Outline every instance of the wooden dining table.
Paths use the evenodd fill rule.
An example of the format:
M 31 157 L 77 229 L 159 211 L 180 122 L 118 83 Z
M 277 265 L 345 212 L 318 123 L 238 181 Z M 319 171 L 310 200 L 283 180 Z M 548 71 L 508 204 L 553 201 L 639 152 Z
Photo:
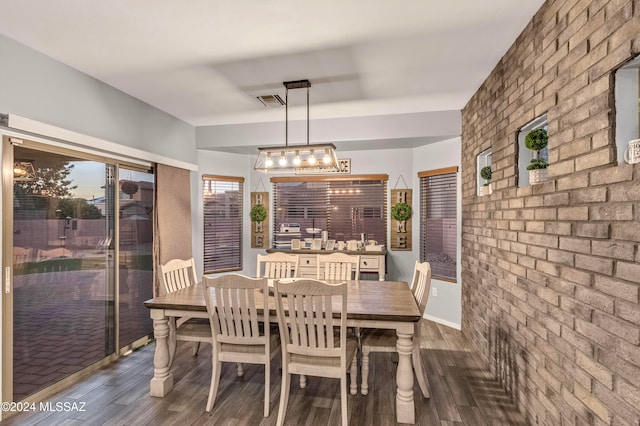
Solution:
M 398 423 L 415 424 L 415 410 L 413 389 L 414 383 L 412 360 L 414 325 L 420 318 L 419 308 L 411 291 L 406 282 L 388 281 L 374 281 L 356 280 L 349 283 L 347 301 L 347 325 L 351 327 L 390 329 L 395 329 L 398 337 L 396 345 L 398 356 L 398 365 L 396 375 L 397 390 L 396 395 L 396 418 Z M 163 397 L 173 389 L 173 376 L 170 370 L 170 359 L 169 342 L 171 338 L 169 324 L 170 318 L 187 316 L 192 317 L 207 318 L 203 286 L 195 285 L 148 300 L 143 304 L 149 309 L 153 324 L 156 344 L 154 356 L 154 375 L 150 382 L 150 396 Z M 277 322 L 274 297 L 269 296 L 270 322 Z M 262 306 L 262 300 L 255 300 L 258 306 Z

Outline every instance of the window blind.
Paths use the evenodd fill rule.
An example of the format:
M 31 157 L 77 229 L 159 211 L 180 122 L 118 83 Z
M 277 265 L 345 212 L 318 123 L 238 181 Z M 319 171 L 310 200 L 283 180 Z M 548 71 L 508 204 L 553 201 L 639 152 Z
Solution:
M 204 273 L 222 272 L 242 269 L 242 206 L 244 178 L 219 176 L 203 176 L 204 224 Z
M 274 246 L 287 249 L 288 239 L 280 232 L 282 224 L 300 224 L 301 235 L 294 238 L 321 238 L 321 231 L 328 231 L 328 238 L 338 241 L 359 240 L 361 233 L 366 233 L 369 240 L 375 240 L 380 244 L 386 245 L 386 234 L 387 212 L 386 202 L 387 184 L 387 175 L 365 175 L 339 179 L 317 178 L 273 178 Z M 317 233 L 309 232 L 316 229 Z
M 449 168 L 419 173 L 420 183 L 420 212 L 421 216 L 420 231 L 420 253 L 421 261 L 430 263 L 433 277 L 456 282 L 457 274 L 457 168 Z

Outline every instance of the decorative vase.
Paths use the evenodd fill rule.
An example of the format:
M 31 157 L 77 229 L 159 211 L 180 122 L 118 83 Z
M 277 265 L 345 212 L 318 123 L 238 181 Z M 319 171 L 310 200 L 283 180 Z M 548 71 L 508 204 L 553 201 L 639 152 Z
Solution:
M 542 169 L 529 170 L 529 181 L 531 185 L 542 183 L 547 181 L 548 179 L 548 171 L 547 167 Z

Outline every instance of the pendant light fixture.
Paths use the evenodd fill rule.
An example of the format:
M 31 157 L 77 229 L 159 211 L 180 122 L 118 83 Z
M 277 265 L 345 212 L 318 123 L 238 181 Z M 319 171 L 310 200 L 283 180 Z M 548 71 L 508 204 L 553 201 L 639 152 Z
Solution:
M 279 172 L 316 173 L 324 171 L 330 172 L 339 170 L 335 145 L 331 143 L 315 144 L 309 144 L 309 94 L 311 85 L 309 80 L 283 82 L 286 89 L 285 98 L 285 146 L 281 146 L 258 148 L 258 156 L 254 166 L 255 170 L 266 172 Z M 288 109 L 288 90 L 307 88 L 307 145 L 289 146 L 288 141 L 289 130 Z
M 36 175 L 34 167 L 32 161 L 26 160 L 18 160 L 14 162 L 14 166 L 13 171 L 14 181 L 19 182 L 30 182 L 36 180 Z

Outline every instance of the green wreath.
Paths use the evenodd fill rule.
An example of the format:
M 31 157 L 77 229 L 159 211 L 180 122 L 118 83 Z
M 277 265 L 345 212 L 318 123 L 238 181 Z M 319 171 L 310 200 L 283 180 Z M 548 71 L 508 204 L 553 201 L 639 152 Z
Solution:
M 403 202 L 395 204 L 393 207 L 392 205 L 391 213 L 393 218 L 398 221 L 405 221 L 411 218 L 412 212 L 411 206 L 406 203 Z
M 260 204 L 256 204 L 258 205 L 254 205 L 251 209 L 250 215 L 253 222 L 260 222 L 264 221 L 267 217 L 267 212 L 266 208 L 262 205 Z

